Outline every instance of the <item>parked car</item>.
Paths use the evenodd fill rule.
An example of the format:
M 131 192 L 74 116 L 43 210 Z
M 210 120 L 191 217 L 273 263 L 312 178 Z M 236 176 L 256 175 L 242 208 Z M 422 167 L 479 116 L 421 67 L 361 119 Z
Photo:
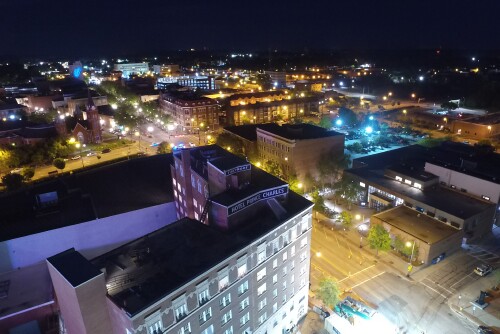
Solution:
M 474 273 L 475 273 L 480 276 L 485 276 L 489 273 L 492 272 L 493 268 L 489 265 L 483 264 L 481 264 L 474 269 Z
M 103 150 L 102 149 L 102 153 L 107 153 L 111 152 L 111 149 L 107 148 Z
M 193 142 L 189 142 L 189 146 L 191 147 L 195 147 L 196 146 Z
M 17 168 L 12 170 L 11 169 L 10 173 L 15 173 L 20 174 L 23 170 L 23 168 Z
M 79 155 L 71 157 L 71 160 L 77 160 L 81 158 L 81 157 L 82 156 Z
M 486 326 L 479 326 L 477 330 L 477 333 L 480 334 L 494 334 L 493 330 L 490 327 Z
M 98 154 L 96 152 L 90 152 L 86 155 L 88 156 L 86 157 L 95 156 Z

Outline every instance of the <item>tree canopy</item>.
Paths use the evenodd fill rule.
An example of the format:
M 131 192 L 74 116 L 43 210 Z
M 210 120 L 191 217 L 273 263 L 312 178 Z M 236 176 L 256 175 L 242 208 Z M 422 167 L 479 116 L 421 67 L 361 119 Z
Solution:
M 216 139 L 216 144 L 222 147 L 227 150 L 239 155 L 244 155 L 244 149 L 243 144 L 241 140 L 228 133 L 224 132 L 220 134 L 219 134 Z
M 391 246 L 391 240 L 390 236 L 388 232 L 382 225 L 374 224 L 370 229 L 367 237 L 370 247 L 376 250 L 377 256 L 378 256 L 379 251 L 386 251 L 390 250 Z
M 2 178 L 2 182 L 5 186 L 8 192 L 9 191 L 13 191 L 18 189 L 22 187 L 24 179 L 22 175 L 17 173 L 11 173 L 4 175 Z
M 55 158 L 53 162 L 54 167 L 56 167 L 58 169 L 63 170 L 66 166 L 66 162 L 61 158 Z
M 339 117 L 342 121 L 342 125 L 343 124 L 350 127 L 356 126 L 358 123 L 357 115 L 354 112 L 354 111 L 345 107 L 340 107 L 338 113 Z
M 334 278 L 330 277 L 326 277 L 319 282 L 319 288 L 315 292 L 317 297 L 327 306 L 333 309 L 340 301 L 340 290 L 337 282 Z

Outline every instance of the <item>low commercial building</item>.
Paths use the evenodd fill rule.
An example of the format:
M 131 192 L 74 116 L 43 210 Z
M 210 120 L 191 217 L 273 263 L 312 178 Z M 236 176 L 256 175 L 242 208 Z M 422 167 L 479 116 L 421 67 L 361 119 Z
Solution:
M 464 137 L 478 140 L 485 139 L 490 139 L 499 135 L 500 135 L 500 113 L 493 113 L 482 116 L 472 117 L 466 119 L 460 120 L 454 120 L 452 124 L 452 132 L 456 134 L 460 135 Z
M 157 88 L 161 90 L 167 89 L 170 85 L 175 84 L 187 87 L 194 89 L 211 90 L 219 89 L 215 81 L 215 77 L 211 76 L 185 75 L 181 76 L 171 76 L 158 78 L 157 83 Z
M 361 194 L 361 201 L 371 207 L 380 211 L 403 204 L 436 220 L 436 223 L 443 223 L 462 231 L 466 239 L 476 239 L 491 233 L 493 223 L 497 221 L 498 211 L 498 197 L 500 192 L 498 155 L 491 152 L 487 159 L 477 148 L 472 148 L 467 145 L 454 143 L 445 143 L 435 148 L 428 148 L 416 145 L 371 156 L 366 158 L 356 159 L 353 163 L 354 168 L 346 170 L 344 174 L 355 182 Z M 471 159 L 477 162 L 472 164 Z
M 122 63 L 114 64 L 114 70 L 122 72 L 122 76 L 123 78 L 127 78 L 131 76 L 131 75 L 142 74 L 147 73 L 149 70 L 149 64 L 145 62 L 141 63 Z
M 425 214 L 405 206 L 399 206 L 371 216 L 370 221 L 372 225 L 376 224 L 381 225 L 388 231 L 394 241 L 397 237 L 405 243 L 408 242 L 413 250 L 413 261 L 424 264 L 429 264 L 440 260 L 459 249 L 461 245 L 463 236 L 463 231 L 452 227 L 445 223 L 439 222 Z

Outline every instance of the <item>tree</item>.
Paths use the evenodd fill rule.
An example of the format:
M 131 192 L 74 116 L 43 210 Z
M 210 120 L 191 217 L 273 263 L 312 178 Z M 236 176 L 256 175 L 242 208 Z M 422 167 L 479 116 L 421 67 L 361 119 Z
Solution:
M 267 172 L 277 177 L 282 177 L 283 173 L 280 164 L 272 160 L 267 160 L 262 164 L 262 168 Z
M 340 299 L 340 290 L 337 282 L 334 278 L 330 277 L 326 277 L 319 282 L 319 288 L 315 291 L 316 295 L 324 304 L 332 309 L 339 303 Z
M 376 250 L 376 255 L 378 256 L 379 251 L 386 251 L 390 250 L 391 246 L 391 240 L 390 236 L 388 232 L 382 225 L 374 224 L 370 229 L 367 237 L 370 247 Z
M 335 195 L 343 198 L 347 200 L 348 204 L 348 209 L 351 210 L 351 204 L 357 199 L 358 195 L 358 189 L 357 187 L 352 180 L 350 180 L 345 177 L 342 178 L 342 179 L 333 185 L 333 189 L 335 190 Z
M 346 148 L 347 149 L 353 153 L 361 153 L 363 148 L 363 147 L 360 142 L 356 142 L 350 145 L 347 145 Z
M 31 180 L 33 177 L 35 173 L 35 169 L 32 167 L 27 167 L 23 169 L 22 174 L 23 177 L 25 181 Z
M 66 162 L 61 158 L 57 158 L 53 160 L 53 166 L 57 168 L 58 169 L 63 170 L 65 168 L 66 164 Z
M 23 183 L 23 179 L 24 179 L 22 175 L 17 173 L 10 173 L 3 176 L 2 179 L 3 184 L 4 184 L 8 191 L 13 191 L 18 189 L 22 187 Z
M 165 141 L 163 141 L 158 145 L 157 149 L 157 153 L 160 154 L 170 153 L 172 151 L 169 143 Z
M 320 125 L 319 126 L 328 130 L 330 130 L 332 126 L 332 122 L 329 116 L 323 116 L 323 118 L 322 116 L 318 125 Z
M 227 150 L 239 155 L 244 155 L 244 147 L 242 141 L 230 134 L 225 132 L 219 134 L 216 139 L 216 144 L 222 147 Z
M 343 123 L 344 124 L 351 127 L 355 126 L 358 122 L 356 114 L 352 110 L 345 107 L 340 107 L 338 113 L 339 116 Z
M 332 148 L 332 150 L 320 156 L 318 162 L 318 170 L 324 187 L 326 182 L 331 183 L 335 182 L 340 176 L 343 170 L 349 166 L 350 162 L 350 155 L 343 154 L 339 155 Z
M 312 201 L 314 203 L 313 210 L 319 211 L 320 212 L 324 212 L 326 207 L 325 204 L 324 199 L 319 193 L 317 190 L 311 193 Z
M 349 229 L 352 225 L 353 221 L 352 217 L 353 218 L 351 213 L 347 211 L 342 211 L 340 214 L 339 219 L 344 228 Z

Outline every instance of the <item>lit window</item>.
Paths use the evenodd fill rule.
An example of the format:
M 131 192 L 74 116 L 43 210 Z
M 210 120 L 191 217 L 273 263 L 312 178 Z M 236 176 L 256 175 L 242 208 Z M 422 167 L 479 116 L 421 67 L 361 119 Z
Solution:
M 230 309 L 229 312 L 225 313 L 222 318 L 223 319 L 221 321 L 223 326 L 225 324 L 232 319 L 232 312 Z
M 273 261 L 273 269 L 276 269 L 278 264 L 276 257 Z
M 482 198 L 488 201 L 490 200 L 490 197 L 483 195 L 482 194 Z
M 237 264 L 238 270 L 238 278 L 240 278 L 246 274 L 247 272 L 247 268 L 246 257 L 244 257 L 239 259 Z
M 240 318 L 240 325 L 242 326 L 246 324 L 250 319 L 249 313 L 247 312 L 244 316 Z
M 219 292 L 224 290 L 224 289 L 228 287 L 229 283 L 228 275 L 226 273 L 226 275 L 219 278 Z
M 305 238 L 301 240 L 300 245 L 301 248 L 306 246 L 307 244 L 307 238 Z
M 263 284 L 260 286 L 259 286 L 257 291 L 258 295 L 259 296 L 263 294 L 266 291 L 267 287 L 265 282 L 264 284 Z
M 239 309 L 242 310 L 249 306 L 249 297 L 247 297 L 241 301 L 239 305 Z
M 212 312 L 211 307 L 209 307 L 201 313 L 199 317 L 200 323 L 200 325 L 204 323 L 209 320 L 212 316 Z
M 412 181 L 407 179 L 406 178 L 404 182 L 409 185 L 413 184 L 412 183 Z
M 267 300 L 265 297 L 264 299 L 260 301 L 258 305 L 258 309 L 259 311 L 263 309 L 267 304 Z
M 287 254 L 286 250 L 283 254 L 283 261 L 286 261 L 287 259 Z
M 221 309 L 222 309 L 231 303 L 231 295 L 229 292 L 228 294 L 222 297 L 220 301 L 220 303 Z
M 359 183 L 361 187 L 365 188 L 366 187 L 365 183 L 361 182 Z
M 398 176 L 397 176 L 394 178 L 398 181 L 402 182 L 403 181 L 402 177 Z
M 277 274 L 273 275 L 273 284 L 276 284 L 277 282 Z
M 266 269 L 265 267 L 261 269 L 257 274 L 257 281 L 259 281 L 265 277 L 266 275 Z
M 189 322 L 188 323 L 182 326 L 179 331 L 179 334 L 190 334 L 191 332 L 191 326 Z
M 416 188 L 421 189 L 422 188 L 421 184 L 420 184 L 416 182 L 414 184 L 415 189 Z
M 243 294 L 244 293 L 248 290 L 248 281 L 246 281 L 238 287 L 238 291 L 239 295 Z

